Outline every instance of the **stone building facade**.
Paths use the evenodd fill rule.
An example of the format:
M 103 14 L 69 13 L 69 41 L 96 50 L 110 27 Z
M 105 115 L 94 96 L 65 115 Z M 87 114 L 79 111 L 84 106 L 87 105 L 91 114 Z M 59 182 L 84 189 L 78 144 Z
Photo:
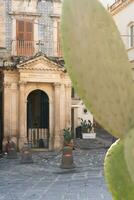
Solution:
M 110 13 L 111 13 L 119 31 L 124 44 L 127 52 L 128 56 L 129 59 L 132 64 L 132 69 L 134 65 L 134 11 L 134 0 L 119 0 L 117 1 L 116 1 L 108 8 Z
M 5 47 L 10 54 L 10 55 L 15 56 L 30 56 L 40 51 L 44 52 L 48 56 L 60 57 L 61 51 L 60 47 L 59 30 L 60 25 L 61 5 L 61 1 L 59 0 L 20 0 L 0 0 L 0 23 L 1 27 L 0 32 L 0 47 Z M 28 46 L 29 52 L 25 51 Z
M 4 135 L 3 141 L 7 143 L 7 138 L 10 137 L 18 146 L 20 149 L 27 141 L 32 147 L 39 148 L 46 148 L 50 150 L 56 149 L 60 149 L 62 147 L 63 141 L 62 131 L 65 127 L 69 127 L 71 122 L 71 82 L 64 68 L 51 61 L 43 55 L 37 55 L 32 58 L 24 62 L 18 64 L 10 69 L 5 66 L 1 71 L 1 78 L 3 85 L 3 100 L 4 106 L 3 111 L 4 117 L 3 121 Z
M 0 126 L 0 149 L 2 149 L 2 144 L 6 143 L 8 136 L 16 143 L 19 148 L 21 148 L 25 142 L 30 142 L 32 147 L 43 147 L 50 149 L 54 149 L 61 148 L 62 144 L 62 129 L 71 126 L 71 82 L 63 67 L 62 67 L 51 60 L 56 60 L 61 57 L 61 53 L 59 33 L 61 8 L 61 0 L 56 0 L 1 0 L 0 3 L 0 71 L 1 74 L 0 79 Z
M 0 3 L 0 79 L 0 149 L 2 149 L 2 142 L 4 145 L 8 137 L 11 137 L 20 149 L 27 140 L 31 146 L 36 148 L 43 146 L 48 149 L 56 149 L 62 147 L 62 129 L 65 128 L 71 127 L 76 137 L 76 127 L 80 125 L 80 118 L 93 120 L 93 116 L 89 112 L 85 112 L 85 106 L 76 94 L 71 96 L 71 82 L 63 66 L 64 62 L 62 55 L 60 39 L 60 23 L 62 0 L 1 0 Z

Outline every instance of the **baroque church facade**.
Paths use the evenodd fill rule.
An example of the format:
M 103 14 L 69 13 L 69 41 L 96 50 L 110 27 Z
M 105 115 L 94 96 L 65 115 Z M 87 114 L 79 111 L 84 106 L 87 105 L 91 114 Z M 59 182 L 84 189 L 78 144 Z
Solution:
M 28 60 L 18 64 L 10 69 L 11 68 L 4 67 L 1 71 L 1 78 L 3 86 L 3 91 L 2 93 L 4 102 L 3 113 L 4 119 L 3 117 L 4 135 L 3 142 L 6 143 L 8 138 L 15 142 L 19 148 L 22 148 L 24 144 L 28 142 L 33 148 L 46 148 L 50 150 L 57 149 L 61 148 L 63 143 L 62 130 L 66 127 L 70 127 L 71 114 L 70 110 L 71 106 L 71 82 L 68 76 L 63 67 L 61 67 L 43 55 L 39 54 Z
M 59 34 L 60 21 L 61 5 L 61 1 L 41 0 L 2 0 L 0 3 L 0 10 L 1 14 L 0 19 L 0 24 L 1 28 L 0 33 L 0 70 L 1 92 L 0 96 L 1 100 L 0 118 L 1 123 L 0 127 L 1 131 L 0 139 L 1 143 L 1 147 L 6 143 L 9 138 L 14 141 L 20 149 L 27 142 L 33 147 L 37 148 L 58 149 L 62 147 L 63 140 L 62 131 L 65 127 L 70 127 L 71 119 L 71 82 L 63 66 L 59 63 L 53 62 L 61 59 L 61 52 Z

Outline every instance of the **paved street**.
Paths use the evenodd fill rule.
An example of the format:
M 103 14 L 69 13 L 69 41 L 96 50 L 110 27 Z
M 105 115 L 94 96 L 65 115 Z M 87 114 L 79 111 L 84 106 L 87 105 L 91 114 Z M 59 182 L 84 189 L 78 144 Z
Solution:
M 103 163 L 104 157 L 106 150 L 102 148 L 99 149 L 84 150 L 76 149 L 73 151 L 74 155 L 74 161 L 76 165 L 76 169 L 68 170 L 62 169 L 59 167 L 61 158 L 61 153 L 49 152 L 37 152 L 33 154 L 34 164 L 20 164 L 19 154 L 18 159 L 14 160 L 4 158 L 0 160 L 0 200 L 112 200 L 111 196 L 107 190 L 104 180 L 103 173 Z

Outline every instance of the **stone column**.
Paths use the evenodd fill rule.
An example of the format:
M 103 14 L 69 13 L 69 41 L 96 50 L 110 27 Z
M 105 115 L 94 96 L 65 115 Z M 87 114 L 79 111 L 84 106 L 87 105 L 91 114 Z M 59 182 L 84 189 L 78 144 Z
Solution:
M 66 96 L 65 94 L 66 98 L 65 108 L 65 112 L 66 118 L 65 116 L 66 121 L 65 125 L 66 123 L 66 128 L 72 127 L 71 126 L 71 84 L 66 84 L 65 87 L 65 92 Z
M 3 114 L 4 115 L 3 122 L 4 133 L 3 146 L 7 141 L 7 137 L 10 137 L 11 135 L 11 120 L 10 122 L 11 118 L 11 83 L 7 82 L 4 82 L 3 85 L 4 89 L 3 100 L 4 105 Z
M 27 141 L 27 136 L 26 121 L 27 117 L 26 116 L 26 107 L 25 94 L 25 90 L 26 82 L 21 81 L 19 84 L 20 85 L 19 92 L 19 148 L 21 149 L 23 147 L 24 143 L 28 142 Z
M 10 86 L 10 96 L 9 100 L 7 96 L 5 97 L 7 102 L 8 101 L 9 101 L 10 98 L 9 106 L 9 110 L 10 110 L 8 114 L 9 122 L 10 138 L 14 143 L 15 141 L 16 146 L 18 143 L 18 139 L 17 141 L 18 137 L 18 84 L 16 83 L 11 83 Z M 9 91 L 8 92 L 9 94 Z
M 60 108 L 60 92 L 61 84 L 59 83 L 54 83 L 54 103 L 55 101 L 54 106 L 54 123 L 55 121 L 54 126 L 54 149 L 60 149 L 62 146 L 61 141 L 61 137 L 60 122 L 60 111 L 61 113 Z
M 55 124 L 54 119 L 54 99 L 53 98 L 51 99 L 50 97 L 49 102 L 49 150 L 53 150 L 54 148 L 54 122 Z
M 10 119 L 11 127 L 11 131 L 12 141 L 14 141 L 17 146 L 18 143 L 18 132 L 19 134 L 18 127 L 18 115 L 19 117 L 18 112 L 18 84 L 16 83 L 12 83 L 11 88 L 11 121 Z

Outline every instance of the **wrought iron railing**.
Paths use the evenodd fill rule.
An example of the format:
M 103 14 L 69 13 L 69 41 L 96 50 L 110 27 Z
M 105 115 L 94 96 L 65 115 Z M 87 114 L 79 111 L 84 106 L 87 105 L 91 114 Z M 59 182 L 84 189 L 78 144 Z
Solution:
M 44 128 L 29 128 L 28 131 L 28 141 L 29 145 L 33 148 L 48 148 L 49 144 L 49 136 L 48 129 Z
M 35 54 L 43 49 L 45 50 L 45 45 L 45 41 L 40 41 L 42 40 L 37 41 L 33 41 L 17 40 L 13 40 L 12 43 L 12 56 L 31 56 L 35 55 Z M 53 55 L 51 56 L 62 57 L 62 52 L 60 44 L 56 42 L 54 42 L 53 47 L 53 48 L 57 46 L 55 53 L 53 49 Z M 49 48 L 47 43 L 47 48 L 49 52 Z M 47 56 L 47 50 L 46 51 L 46 52 L 44 52 Z
M 14 41 L 16 40 L 12 41 L 12 55 L 17 56 L 30 56 L 34 55 L 36 48 L 35 50 L 36 42 L 34 41 L 30 41 L 18 40 Z

